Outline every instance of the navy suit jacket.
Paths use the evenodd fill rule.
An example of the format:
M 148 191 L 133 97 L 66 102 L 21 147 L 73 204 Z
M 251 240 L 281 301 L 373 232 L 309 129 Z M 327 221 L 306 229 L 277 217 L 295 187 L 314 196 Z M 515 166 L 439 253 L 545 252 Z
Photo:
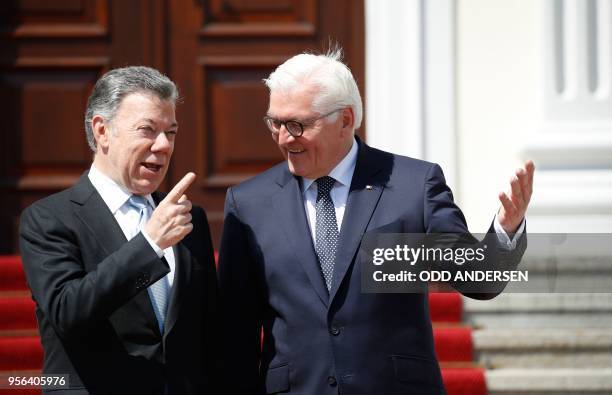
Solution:
M 219 280 L 225 315 L 225 342 L 226 369 L 232 378 L 226 382 L 230 389 L 228 393 L 261 394 L 284 393 L 306 395 L 443 394 L 444 390 L 439 366 L 434 351 L 434 344 L 426 294 L 365 294 L 361 292 L 361 270 L 355 259 L 364 234 L 379 229 L 395 233 L 468 233 L 464 216 L 455 204 L 438 165 L 392 154 L 371 148 L 359 141 L 359 151 L 340 234 L 331 290 L 327 290 L 317 259 L 305 212 L 299 177 L 292 176 L 285 162 L 229 190 L 226 199 L 226 213 L 220 253 Z M 524 248 L 522 242 L 513 255 L 521 255 Z M 264 341 L 260 348 L 261 327 Z
M 44 353 L 43 372 L 47 374 L 69 374 L 70 390 L 51 392 L 55 394 L 164 394 L 167 389 L 170 394 L 216 394 L 210 384 L 214 376 L 217 315 L 217 286 L 212 245 L 206 215 L 201 208 L 194 206 L 192 213 L 194 230 L 175 246 L 176 270 L 166 320 L 164 333 L 160 333 L 156 318 L 146 288 L 169 272 L 168 263 L 158 257 L 141 233 L 127 241 L 118 223 L 85 173 L 74 187 L 40 200 L 25 210 L 21 218 L 21 252 L 25 271 L 36 305 L 36 312 Z M 154 192 L 153 198 L 158 203 L 164 196 Z

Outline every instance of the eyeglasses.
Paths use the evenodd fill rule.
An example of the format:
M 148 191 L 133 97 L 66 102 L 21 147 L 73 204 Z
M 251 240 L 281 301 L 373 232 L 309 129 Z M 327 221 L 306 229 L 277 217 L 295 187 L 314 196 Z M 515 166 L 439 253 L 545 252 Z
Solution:
M 304 121 L 290 120 L 283 121 L 272 117 L 266 116 L 263 119 L 269 129 L 272 133 L 276 134 L 280 133 L 282 126 L 284 125 L 287 131 L 291 136 L 295 137 L 299 137 L 303 135 L 304 128 L 310 126 L 316 122 L 317 120 L 322 119 L 338 111 L 343 110 L 340 108 L 315 118 L 313 118 Z

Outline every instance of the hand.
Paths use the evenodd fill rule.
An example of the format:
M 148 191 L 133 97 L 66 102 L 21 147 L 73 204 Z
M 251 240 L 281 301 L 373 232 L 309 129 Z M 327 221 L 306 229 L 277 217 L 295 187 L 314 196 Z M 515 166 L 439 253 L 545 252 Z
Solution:
M 533 186 L 533 178 L 535 167 L 533 161 L 529 160 L 525 162 L 524 168 L 520 168 L 516 170 L 515 175 L 511 177 L 510 182 L 511 187 L 509 196 L 504 192 L 500 192 L 498 195 L 502 205 L 498 213 L 498 219 L 506 233 L 515 233 L 523 220 L 532 194 Z
M 150 238 L 163 250 L 180 242 L 194 228 L 191 222 L 192 218 L 190 213 L 192 205 L 184 193 L 197 177 L 193 172 L 189 172 L 183 177 L 160 203 L 154 211 L 151 217 L 145 226 L 145 230 Z

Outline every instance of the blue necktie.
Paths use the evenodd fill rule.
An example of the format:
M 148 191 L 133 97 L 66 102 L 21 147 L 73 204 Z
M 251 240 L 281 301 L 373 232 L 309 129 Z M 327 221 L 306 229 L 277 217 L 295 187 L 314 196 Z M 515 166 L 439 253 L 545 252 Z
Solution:
M 332 177 L 327 176 L 316 179 L 318 189 L 316 201 L 316 232 L 315 249 L 328 290 L 330 290 L 332 285 L 333 273 L 339 233 L 336 220 L 335 209 L 330 193 L 335 181 Z
M 164 327 L 166 314 L 168 305 L 169 293 L 169 283 L 166 275 L 147 288 L 157 320 L 159 325 L 160 333 L 164 334 Z M 138 230 L 141 231 L 144 227 L 150 217 L 152 211 L 149 203 L 143 196 L 132 195 L 129 199 L 130 206 L 137 210 L 139 214 Z

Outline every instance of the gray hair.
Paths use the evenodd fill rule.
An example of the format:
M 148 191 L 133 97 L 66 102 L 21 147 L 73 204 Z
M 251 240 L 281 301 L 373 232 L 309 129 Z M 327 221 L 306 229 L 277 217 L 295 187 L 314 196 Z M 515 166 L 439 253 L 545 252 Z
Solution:
M 313 102 L 313 110 L 321 114 L 329 112 L 339 108 L 349 107 L 353 108 L 355 130 L 361 126 L 363 111 L 362 100 L 355 80 L 350 70 L 342 61 L 342 48 L 336 47 L 323 54 L 318 55 L 307 53 L 302 53 L 291 58 L 276 68 L 264 82 L 271 93 L 277 90 L 289 92 L 307 84 L 315 85 L 319 90 Z
M 130 66 L 111 70 L 104 74 L 96 83 L 91 94 L 88 99 L 85 115 L 85 128 L 87 141 L 92 151 L 96 153 L 96 143 L 93 132 L 92 120 L 95 115 L 101 115 L 107 123 L 112 121 L 123 99 L 130 94 L 137 93 L 150 93 L 163 100 L 168 101 L 175 105 L 178 98 L 178 89 L 170 79 L 153 68 L 142 66 Z

